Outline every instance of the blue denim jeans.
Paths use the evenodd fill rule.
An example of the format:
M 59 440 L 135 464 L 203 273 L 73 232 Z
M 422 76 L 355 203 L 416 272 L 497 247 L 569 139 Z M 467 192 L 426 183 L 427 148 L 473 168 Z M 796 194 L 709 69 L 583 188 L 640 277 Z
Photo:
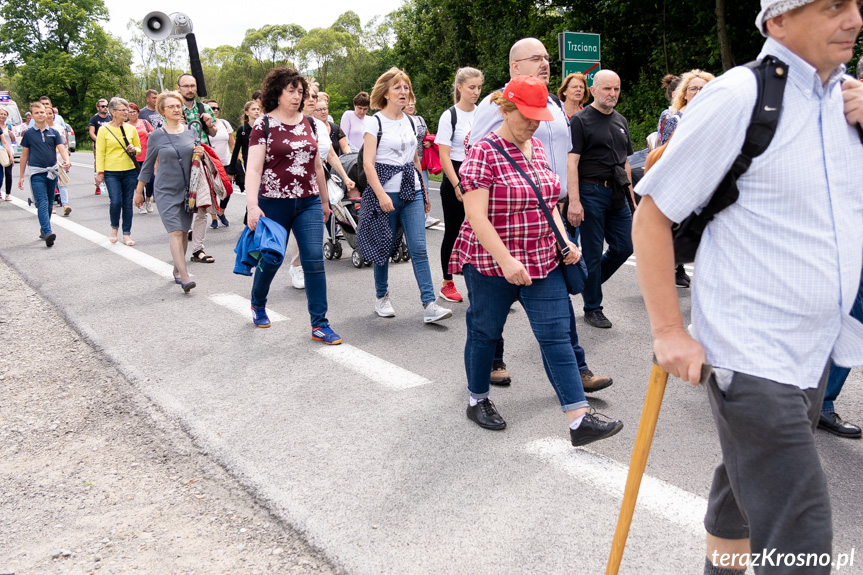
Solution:
M 50 220 L 52 213 L 56 180 L 53 179 L 49 180 L 46 173 L 30 175 L 30 182 L 32 194 L 37 207 L 37 213 L 42 234 L 46 236 L 52 232 L 50 224 Z
M 403 202 L 397 194 L 387 194 L 393 203 L 394 209 L 389 215 L 389 221 L 390 229 L 395 233 L 396 226 L 399 220 L 404 231 L 404 239 L 411 257 L 411 262 L 416 280 L 420 290 L 421 302 L 423 307 L 436 300 L 427 256 L 426 243 L 424 199 L 421 191 L 417 191 L 415 199 L 409 202 Z M 374 265 L 374 277 L 376 293 L 376 297 L 380 298 L 388 293 L 388 270 L 389 260 L 384 266 Z
M 537 279 L 529 286 L 518 286 L 510 283 L 503 277 L 482 275 L 471 264 L 462 268 L 470 302 L 466 315 L 467 335 L 464 357 L 470 395 L 478 400 L 489 396 L 489 379 L 496 345 L 499 341 L 511 305 L 518 300 L 525 309 L 535 337 L 539 344 L 546 373 L 557 395 L 564 412 L 588 406 L 583 389 L 577 363 L 570 339 L 570 324 L 566 308 L 571 308 L 562 271 L 558 267 L 544 279 Z
M 580 228 L 582 252 L 588 269 L 588 276 L 583 294 L 585 312 L 602 310 L 602 284 L 610 278 L 627 260 L 633 252 L 632 237 L 632 215 L 628 203 L 618 210 L 611 210 L 612 189 L 594 184 L 581 183 L 579 187 L 581 203 L 583 207 L 585 216 Z M 604 241 L 608 242 L 608 249 L 603 253 Z
M 825 395 L 822 406 L 822 413 L 830 413 L 834 412 L 834 402 L 837 398 L 851 370 L 847 368 L 839 366 L 831 362 L 830 367 Z M 859 321 L 863 322 L 863 276 L 861 276 L 861 283 L 854 303 L 850 315 Z
M 266 216 L 283 226 L 289 234 L 293 232 L 297 239 L 305 280 L 305 290 L 312 329 L 329 325 L 327 318 L 327 294 L 322 245 L 324 224 L 320 196 L 311 196 L 297 199 L 279 199 L 259 197 L 259 206 Z M 270 286 L 281 264 L 277 265 L 267 264 L 263 259 L 255 271 L 251 295 L 251 303 L 253 307 L 260 308 L 266 307 Z
M 570 340 L 577 362 L 579 371 L 587 370 L 588 366 L 586 362 L 586 355 L 584 349 L 579 345 L 575 315 L 571 300 L 570 301 L 569 309 L 570 321 Z M 495 349 L 494 362 L 502 362 L 504 354 L 504 338 L 501 338 L 498 343 Z M 570 240 L 576 243 L 578 236 L 578 228 L 575 228 L 575 236 L 571 235 L 567 232 Z
M 134 194 L 137 183 L 137 173 L 135 169 L 123 171 L 104 171 L 104 181 L 108 191 L 110 203 L 109 210 L 111 229 L 120 229 L 120 217 L 122 212 L 122 235 L 131 235 L 133 212 L 133 202 Z

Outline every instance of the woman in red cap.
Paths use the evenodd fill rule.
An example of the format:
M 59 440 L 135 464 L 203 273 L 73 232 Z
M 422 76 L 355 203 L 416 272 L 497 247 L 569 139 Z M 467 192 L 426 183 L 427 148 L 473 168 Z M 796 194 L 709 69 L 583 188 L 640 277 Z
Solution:
M 465 363 L 469 395 L 468 418 L 486 429 L 503 430 L 507 425 L 489 398 L 489 378 L 495 349 L 511 306 L 516 300 L 521 302 L 541 349 L 546 373 L 569 420 L 572 445 L 579 446 L 614 435 L 624 426 L 621 422 L 604 420 L 589 412 L 569 334 L 569 297 L 561 267 L 555 237 L 532 186 L 511 163 L 516 162 L 537 187 L 563 237 L 567 237 L 559 213 L 554 209 L 560 194 L 560 179 L 550 168 L 542 144 L 533 135 L 540 122 L 554 119 L 547 107 L 548 90 L 544 82 L 532 76 L 515 76 L 501 92 L 493 95 L 492 101 L 500 106 L 504 121 L 500 128 L 472 146 L 460 170 L 467 224 L 462 227 L 449 264 L 450 273 L 463 273 L 468 292 L 467 332 Z M 569 250 L 565 263 L 576 263 L 581 256 L 577 246 L 567 240 Z

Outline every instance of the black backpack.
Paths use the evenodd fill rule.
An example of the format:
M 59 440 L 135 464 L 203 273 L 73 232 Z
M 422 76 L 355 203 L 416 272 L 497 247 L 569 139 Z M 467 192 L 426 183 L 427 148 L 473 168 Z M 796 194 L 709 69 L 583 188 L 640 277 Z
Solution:
M 348 170 L 348 176 L 353 180 L 360 191 L 364 191 L 368 183 L 363 164 L 364 154 L 364 146 L 361 146 L 357 156 L 356 162 L 352 168 Z M 377 112 L 373 116 L 376 120 L 378 124 L 378 131 L 376 136 L 377 146 L 379 146 L 382 136 L 382 124 Z M 416 127 L 410 115 L 405 113 L 406 118 L 407 116 L 416 137 Z
M 788 72 L 788 66 L 777 58 L 768 55 L 759 61 L 754 61 L 744 65 L 752 70 L 756 77 L 757 85 L 757 95 L 746 137 L 740 153 L 714 192 L 709 202 L 699 214 L 694 212 L 672 227 L 675 261 L 677 265 L 693 262 L 704 231 L 709 222 L 720 212 L 737 201 L 740 193 L 736 182 L 749 168 L 754 158 L 760 155 L 767 149 L 773 138 L 779 120 Z

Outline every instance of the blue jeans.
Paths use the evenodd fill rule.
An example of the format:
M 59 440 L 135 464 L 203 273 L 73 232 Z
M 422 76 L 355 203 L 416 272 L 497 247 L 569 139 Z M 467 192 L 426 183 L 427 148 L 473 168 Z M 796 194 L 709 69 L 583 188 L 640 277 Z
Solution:
M 602 284 L 610 278 L 627 260 L 633 252 L 632 237 L 632 215 L 628 204 L 617 210 L 611 210 L 612 189 L 594 184 L 581 183 L 579 187 L 581 203 L 583 207 L 585 216 L 580 226 L 582 251 L 588 270 L 588 276 L 583 294 L 585 312 L 602 310 Z M 603 253 L 604 241 L 608 243 L 608 249 Z
M 30 182 L 32 194 L 37 207 L 38 218 L 42 234 L 45 236 L 53 232 L 50 225 L 50 220 L 52 213 L 56 180 L 54 179 L 49 180 L 46 173 L 30 175 Z
M 570 299 L 569 311 L 570 321 L 570 339 L 573 351 L 575 355 L 579 371 L 587 370 L 588 366 L 586 362 L 586 355 L 584 349 L 579 345 L 575 314 L 572 304 Z M 495 349 L 494 362 L 503 362 L 504 350 L 504 338 L 501 337 Z M 575 228 L 575 236 L 571 235 L 567 232 L 571 241 L 577 242 L 578 234 L 578 228 Z
M 279 199 L 259 197 L 259 206 L 266 216 L 283 226 L 289 234 L 293 231 L 297 240 L 305 279 L 307 303 L 312 329 L 329 325 L 327 318 L 327 302 L 326 281 L 323 257 L 323 213 L 319 195 L 295 199 Z M 263 259 L 255 271 L 251 295 L 251 305 L 256 308 L 265 308 L 270 286 L 281 264 L 275 265 L 269 264 Z
M 496 345 L 499 340 L 511 306 L 516 300 L 520 301 L 526 312 L 536 339 L 539 343 L 546 374 L 557 394 L 564 412 L 588 406 L 570 339 L 570 324 L 566 308 L 571 308 L 562 271 L 558 267 L 543 279 L 537 279 L 529 286 L 518 286 L 510 283 L 503 277 L 482 275 L 471 264 L 462 268 L 470 304 L 466 314 L 467 334 L 464 357 L 470 395 L 478 400 L 489 396 L 489 379 Z
M 825 395 L 822 406 L 822 413 L 830 413 L 834 412 L 834 403 L 842 389 L 847 378 L 850 373 L 850 368 L 841 367 L 831 362 L 830 367 Z M 861 276 L 861 283 L 854 303 L 850 315 L 859 321 L 863 322 L 863 276 Z
M 122 230 L 123 235 L 131 234 L 133 211 L 133 202 L 134 194 L 137 183 L 137 173 L 135 169 L 123 171 L 104 171 L 104 181 L 108 191 L 110 203 L 109 210 L 111 229 L 119 229 L 121 212 L 123 221 Z
M 426 168 L 426 170 L 422 170 L 422 176 L 426 191 L 429 192 L 429 172 Z
M 397 194 L 387 194 L 393 203 L 394 209 L 389 215 L 389 221 L 390 229 L 395 233 L 397 222 L 401 222 L 408 251 L 410 253 L 413 270 L 420 292 L 423 307 L 436 300 L 427 256 L 426 243 L 424 199 L 421 191 L 417 191 L 415 199 L 409 202 L 403 202 Z M 374 279 L 377 299 L 385 296 L 388 292 L 388 270 L 389 260 L 384 266 L 374 265 Z

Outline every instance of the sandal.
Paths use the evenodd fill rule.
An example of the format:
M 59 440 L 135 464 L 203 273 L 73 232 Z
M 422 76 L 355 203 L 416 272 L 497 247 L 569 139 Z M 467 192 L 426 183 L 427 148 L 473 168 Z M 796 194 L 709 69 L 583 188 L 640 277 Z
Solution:
M 135 245 L 135 241 L 130 238 L 132 237 L 125 236 L 122 243 L 126 245 L 127 246 L 133 246 Z
M 5 201 L 12 201 L 12 196 L 7 194 L 5 198 Z
M 192 254 L 191 259 L 192 262 L 205 263 L 214 263 L 214 258 L 204 253 L 204 250 L 198 250 Z
M 109 242 L 112 244 L 116 244 L 118 240 L 117 236 L 112 236 L 110 237 L 109 238 Z

